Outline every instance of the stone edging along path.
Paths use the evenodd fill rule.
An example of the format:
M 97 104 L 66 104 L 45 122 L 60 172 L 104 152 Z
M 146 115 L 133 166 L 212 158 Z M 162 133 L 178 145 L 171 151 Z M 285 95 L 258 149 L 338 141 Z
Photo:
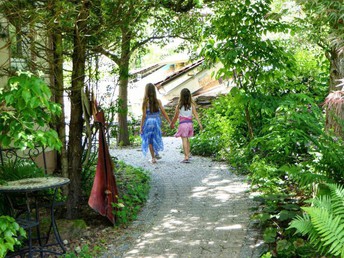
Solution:
M 245 182 L 244 177 L 234 175 L 224 163 L 214 162 L 207 158 L 193 156 L 189 164 L 179 163 L 183 158 L 180 148 L 182 140 L 167 136 L 164 140 L 165 150 L 161 153 L 162 159 L 156 164 L 150 164 L 147 157 L 143 157 L 139 147 L 127 149 L 116 149 L 110 150 L 111 154 L 129 164 L 142 168 L 151 172 L 151 190 L 147 203 L 137 219 L 116 242 L 109 246 L 107 252 L 101 257 L 214 257 L 239 258 L 259 257 L 257 245 L 258 234 L 250 224 L 251 207 L 255 206 L 247 191 L 249 186 Z

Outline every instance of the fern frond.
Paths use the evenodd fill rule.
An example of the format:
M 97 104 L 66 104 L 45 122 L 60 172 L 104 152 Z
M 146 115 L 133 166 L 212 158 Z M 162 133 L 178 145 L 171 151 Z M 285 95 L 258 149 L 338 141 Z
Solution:
M 315 197 L 311 202 L 314 207 L 323 208 L 329 211 L 332 211 L 332 206 L 333 206 L 331 197 L 327 195 L 323 195 L 321 196 Z
M 344 187 L 340 185 L 332 184 L 327 184 L 330 189 L 331 193 L 332 203 L 333 213 L 338 216 L 340 216 L 343 221 L 342 221 L 344 224 Z
M 317 174 L 310 172 L 302 172 L 301 174 L 299 170 L 296 174 L 293 170 L 292 172 L 289 170 L 293 176 L 293 179 L 297 182 L 298 182 L 300 186 L 307 186 L 311 185 L 315 183 L 330 183 L 331 181 L 331 180 L 328 176 L 319 174 Z
M 302 235 L 306 235 L 310 233 L 314 230 L 314 228 L 311 222 L 310 218 L 308 214 L 303 214 L 303 216 L 297 215 L 291 222 L 288 228 L 289 229 L 293 228 L 296 229 L 296 232 L 302 234 Z
M 336 231 L 341 225 L 341 218 L 338 216 L 333 216 L 330 211 L 324 208 L 312 207 L 304 207 L 303 209 L 309 214 L 312 223 L 315 229 L 318 233 L 320 237 L 321 242 L 324 247 L 328 246 L 329 248 L 328 253 L 335 255 L 340 255 L 340 254 L 344 248 L 344 238 L 341 238 L 341 231 Z M 317 235 L 315 233 L 312 237 L 314 241 L 317 241 L 313 238 Z

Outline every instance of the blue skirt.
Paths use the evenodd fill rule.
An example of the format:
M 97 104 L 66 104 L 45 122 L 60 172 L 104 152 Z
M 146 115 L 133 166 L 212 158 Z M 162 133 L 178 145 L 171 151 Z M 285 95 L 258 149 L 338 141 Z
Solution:
M 162 138 L 161 125 L 161 121 L 159 112 L 151 114 L 147 114 L 143 127 L 141 136 L 142 142 L 142 146 L 141 146 L 143 154 L 146 156 L 147 153 L 149 148 L 149 144 L 152 144 L 155 154 L 156 154 L 164 149 Z

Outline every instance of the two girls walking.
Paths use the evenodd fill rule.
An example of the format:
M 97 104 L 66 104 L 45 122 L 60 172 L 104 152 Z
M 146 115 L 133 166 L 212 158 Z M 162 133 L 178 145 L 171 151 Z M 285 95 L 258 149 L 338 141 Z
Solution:
M 179 102 L 175 110 L 175 112 L 172 122 L 169 118 L 159 99 L 157 99 L 155 86 L 151 83 L 147 83 L 145 90 L 145 93 L 142 105 L 142 116 L 140 128 L 140 132 L 142 140 L 142 150 L 144 155 L 146 155 L 149 149 L 151 156 L 151 163 L 157 163 L 157 154 L 164 149 L 162 138 L 160 113 L 160 111 L 173 129 L 178 117 L 179 119 L 179 126 L 175 137 L 181 137 L 183 146 L 184 156 L 183 163 L 189 163 L 190 155 L 190 145 L 189 138 L 193 136 L 194 133 L 192 119 L 194 116 L 199 125 L 201 130 L 203 129 L 196 110 L 196 106 L 191 97 L 191 94 L 189 90 L 185 88 L 181 91 Z

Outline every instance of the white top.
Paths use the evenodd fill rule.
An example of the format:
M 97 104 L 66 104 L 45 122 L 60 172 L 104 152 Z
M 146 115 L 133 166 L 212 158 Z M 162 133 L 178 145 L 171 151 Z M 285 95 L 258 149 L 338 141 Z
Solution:
M 189 110 L 185 110 L 185 108 L 186 107 L 182 106 L 179 111 L 180 112 L 179 115 L 185 117 L 192 117 L 192 105 Z

